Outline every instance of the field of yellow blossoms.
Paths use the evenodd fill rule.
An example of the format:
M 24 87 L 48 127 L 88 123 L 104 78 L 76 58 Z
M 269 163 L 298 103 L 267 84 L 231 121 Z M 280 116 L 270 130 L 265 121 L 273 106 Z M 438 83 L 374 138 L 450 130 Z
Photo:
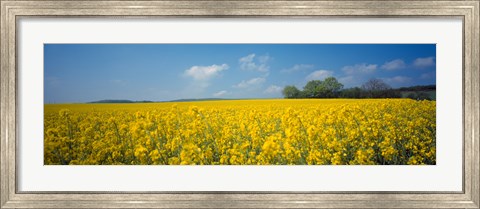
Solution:
M 198 102 L 111 104 L 46 104 L 44 111 L 44 164 L 49 165 L 61 164 L 86 165 L 115 165 L 119 164 L 138 165 L 152 164 L 167 165 L 311 165 L 350 165 L 393 164 L 399 165 L 414 164 L 436 164 L 436 101 L 418 101 L 407 99 L 327 99 L 294 99 L 277 99 L 275 100 L 234 100 Z

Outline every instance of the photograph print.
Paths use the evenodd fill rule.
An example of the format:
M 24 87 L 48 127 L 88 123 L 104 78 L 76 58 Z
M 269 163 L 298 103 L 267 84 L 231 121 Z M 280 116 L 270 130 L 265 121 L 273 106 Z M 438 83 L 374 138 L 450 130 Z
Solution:
M 436 165 L 436 44 L 44 44 L 44 165 Z

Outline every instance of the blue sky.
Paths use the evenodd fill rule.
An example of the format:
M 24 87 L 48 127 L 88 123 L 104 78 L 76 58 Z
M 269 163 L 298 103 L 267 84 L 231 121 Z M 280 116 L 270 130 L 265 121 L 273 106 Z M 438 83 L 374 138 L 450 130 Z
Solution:
M 310 80 L 320 80 L 333 75 L 347 88 L 358 86 L 370 79 L 380 78 L 393 87 L 436 84 L 436 44 L 44 44 L 44 103 L 67 103 L 86 102 L 107 99 L 120 99 L 162 101 L 191 98 L 280 98 L 283 87 L 287 85 L 294 85 L 301 89 Z

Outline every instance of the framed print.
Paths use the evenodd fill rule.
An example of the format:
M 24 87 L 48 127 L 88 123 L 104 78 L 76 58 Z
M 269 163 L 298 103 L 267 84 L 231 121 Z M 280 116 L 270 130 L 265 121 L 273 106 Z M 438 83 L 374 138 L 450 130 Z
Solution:
M 1 0 L 1 204 L 2 208 L 420 208 L 479 208 L 479 1 L 168 1 L 7 1 Z

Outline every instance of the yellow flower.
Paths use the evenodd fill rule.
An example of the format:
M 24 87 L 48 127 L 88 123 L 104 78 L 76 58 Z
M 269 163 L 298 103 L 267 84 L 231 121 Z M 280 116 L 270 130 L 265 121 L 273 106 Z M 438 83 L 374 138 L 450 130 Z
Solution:
M 358 164 L 362 165 L 377 164 L 436 164 L 436 101 L 416 101 L 408 99 L 364 99 L 360 100 L 348 99 L 277 99 L 275 100 L 236 100 L 168 103 L 126 104 L 46 104 L 44 116 L 44 164 L 77 164 L 81 165 L 102 164 L 169 164 L 221 165 L 232 164 L 236 165 L 305 164 Z

